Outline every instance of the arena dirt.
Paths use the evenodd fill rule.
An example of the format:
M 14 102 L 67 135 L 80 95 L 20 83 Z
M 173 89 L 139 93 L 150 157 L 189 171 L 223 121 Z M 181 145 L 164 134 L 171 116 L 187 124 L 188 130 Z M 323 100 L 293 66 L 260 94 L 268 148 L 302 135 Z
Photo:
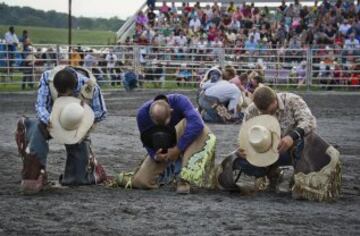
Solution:
M 342 154 L 343 168 L 343 185 L 341 198 L 335 203 L 320 203 L 292 200 L 290 196 L 280 196 L 273 193 L 259 193 L 255 195 L 242 196 L 238 193 L 217 192 L 196 189 L 191 195 L 181 196 L 175 194 L 173 186 L 167 186 L 154 191 L 111 189 L 102 186 L 89 186 L 57 189 L 43 192 L 35 196 L 25 196 L 19 193 L 21 161 L 18 156 L 14 140 L 15 120 L 23 114 L 34 117 L 34 108 L 35 94 L 20 95 L 16 94 L 0 94 L 0 213 L 0 235 L 222 235 L 360 235 L 360 148 L 359 144 L 360 130 L 360 94 L 321 93 L 321 94 L 303 94 L 318 121 L 318 131 L 326 140 L 337 145 Z M 122 170 L 130 170 L 136 167 L 146 154 L 140 142 L 135 120 L 136 110 L 144 101 L 153 97 L 157 91 L 141 91 L 131 93 L 119 92 L 105 93 L 109 114 L 107 120 L 101 123 L 92 135 L 92 139 L 98 160 L 104 165 L 109 174 L 115 174 Z M 239 126 L 231 125 L 209 125 L 218 138 L 217 153 L 217 162 L 235 147 Z M 50 179 L 55 181 L 65 166 L 65 147 L 50 142 L 50 150 L 48 161 L 48 170 Z M 194 100 L 194 92 L 184 92 Z

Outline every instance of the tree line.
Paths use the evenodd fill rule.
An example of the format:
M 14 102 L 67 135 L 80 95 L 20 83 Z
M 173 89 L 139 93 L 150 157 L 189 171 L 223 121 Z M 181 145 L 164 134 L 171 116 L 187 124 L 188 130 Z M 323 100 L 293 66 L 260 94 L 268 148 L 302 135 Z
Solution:
M 50 11 L 43 11 L 28 7 L 9 6 L 4 3 L 0 3 L 0 25 L 12 25 L 35 26 L 45 27 L 68 28 L 68 15 L 64 13 L 60 13 L 52 10 Z M 110 19 L 100 18 L 78 17 L 72 17 L 73 28 L 77 28 L 91 30 L 102 30 L 117 31 L 124 22 L 124 21 L 116 17 L 108 18 Z

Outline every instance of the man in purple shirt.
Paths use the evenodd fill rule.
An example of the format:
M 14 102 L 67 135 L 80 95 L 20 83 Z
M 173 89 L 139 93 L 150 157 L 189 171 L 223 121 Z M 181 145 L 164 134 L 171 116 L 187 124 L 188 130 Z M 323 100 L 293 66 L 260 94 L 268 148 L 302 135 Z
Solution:
M 171 94 L 169 95 L 158 95 L 155 99 L 145 102 L 138 111 L 137 118 L 137 123 L 141 136 L 141 140 L 148 153 L 148 155 L 135 173 L 121 173 L 115 177 L 115 185 L 129 187 L 144 189 L 156 189 L 162 184 L 170 183 L 175 178 L 177 181 L 177 193 L 190 193 L 190 183 L 199 187 L 211 187 L 210 175 L 214 166 L 215 148 L 216 138 L 204 124 L 198 112 L 186 96 L 179 94 Z

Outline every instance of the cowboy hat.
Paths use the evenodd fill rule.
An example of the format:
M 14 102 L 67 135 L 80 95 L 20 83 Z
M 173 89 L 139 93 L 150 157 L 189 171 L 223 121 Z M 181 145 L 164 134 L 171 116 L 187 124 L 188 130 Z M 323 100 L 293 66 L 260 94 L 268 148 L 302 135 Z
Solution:
M 279 156 L 277 149 L 280 140 L 280 136 L 281 132 L 279 123 L 275 117 L 268 115 L 262 115 L 253 118 L 243 123 L 241 127 L 238 141 L 240 149 L 244 149 L 246 153 L 246 158 L 249 163 L 255 166 L 259 167 L 263 167 L 270 166 L 278 160 Z
M 63 144 L 72 144 L 79 143 L 85 136 L 94 123 L 94 113 L 90 107 L 90 106 L 85 103 L 81 106 L 81 100 L 74 97 L 64 96 L 56 99 L 54 104 L 50 115 L 50 119 L 51 127 L 49 131 L 51 136 L 53 137 L 56 142 Z

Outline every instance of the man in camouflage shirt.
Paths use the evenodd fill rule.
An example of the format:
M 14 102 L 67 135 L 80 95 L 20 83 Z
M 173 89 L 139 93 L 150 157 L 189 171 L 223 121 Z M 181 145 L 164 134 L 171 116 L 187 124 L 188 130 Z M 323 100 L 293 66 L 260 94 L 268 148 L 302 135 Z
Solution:
M 297 160 L 299 160 L 304 144 L 304 137 L 315 130 L 316 126 L 316 120 L 304 100 L 298 95 L 291 93 L 277 93 L 267 86 L 257 88 L 253 95 L 253 103 L 249 105 L 245 112 L 245 121 L 257 116 L 266 114 L 275 116 L 279 120 L 281 131 L 281 138 L 278 149 L 280 155 L 278 161 L 269 167 L 256 167 L 250 164 L 246 159 L 246 154 L 244 150 L 240 149 L 238 153 L 243 157 L 236 160 L 234 168 L 240 169 L 246 174 L 250 176 L 254 176 L 258 178 L 268 176 L 271 185 L 276 185 L 279 180 L 279 166 L 295 166 Z

